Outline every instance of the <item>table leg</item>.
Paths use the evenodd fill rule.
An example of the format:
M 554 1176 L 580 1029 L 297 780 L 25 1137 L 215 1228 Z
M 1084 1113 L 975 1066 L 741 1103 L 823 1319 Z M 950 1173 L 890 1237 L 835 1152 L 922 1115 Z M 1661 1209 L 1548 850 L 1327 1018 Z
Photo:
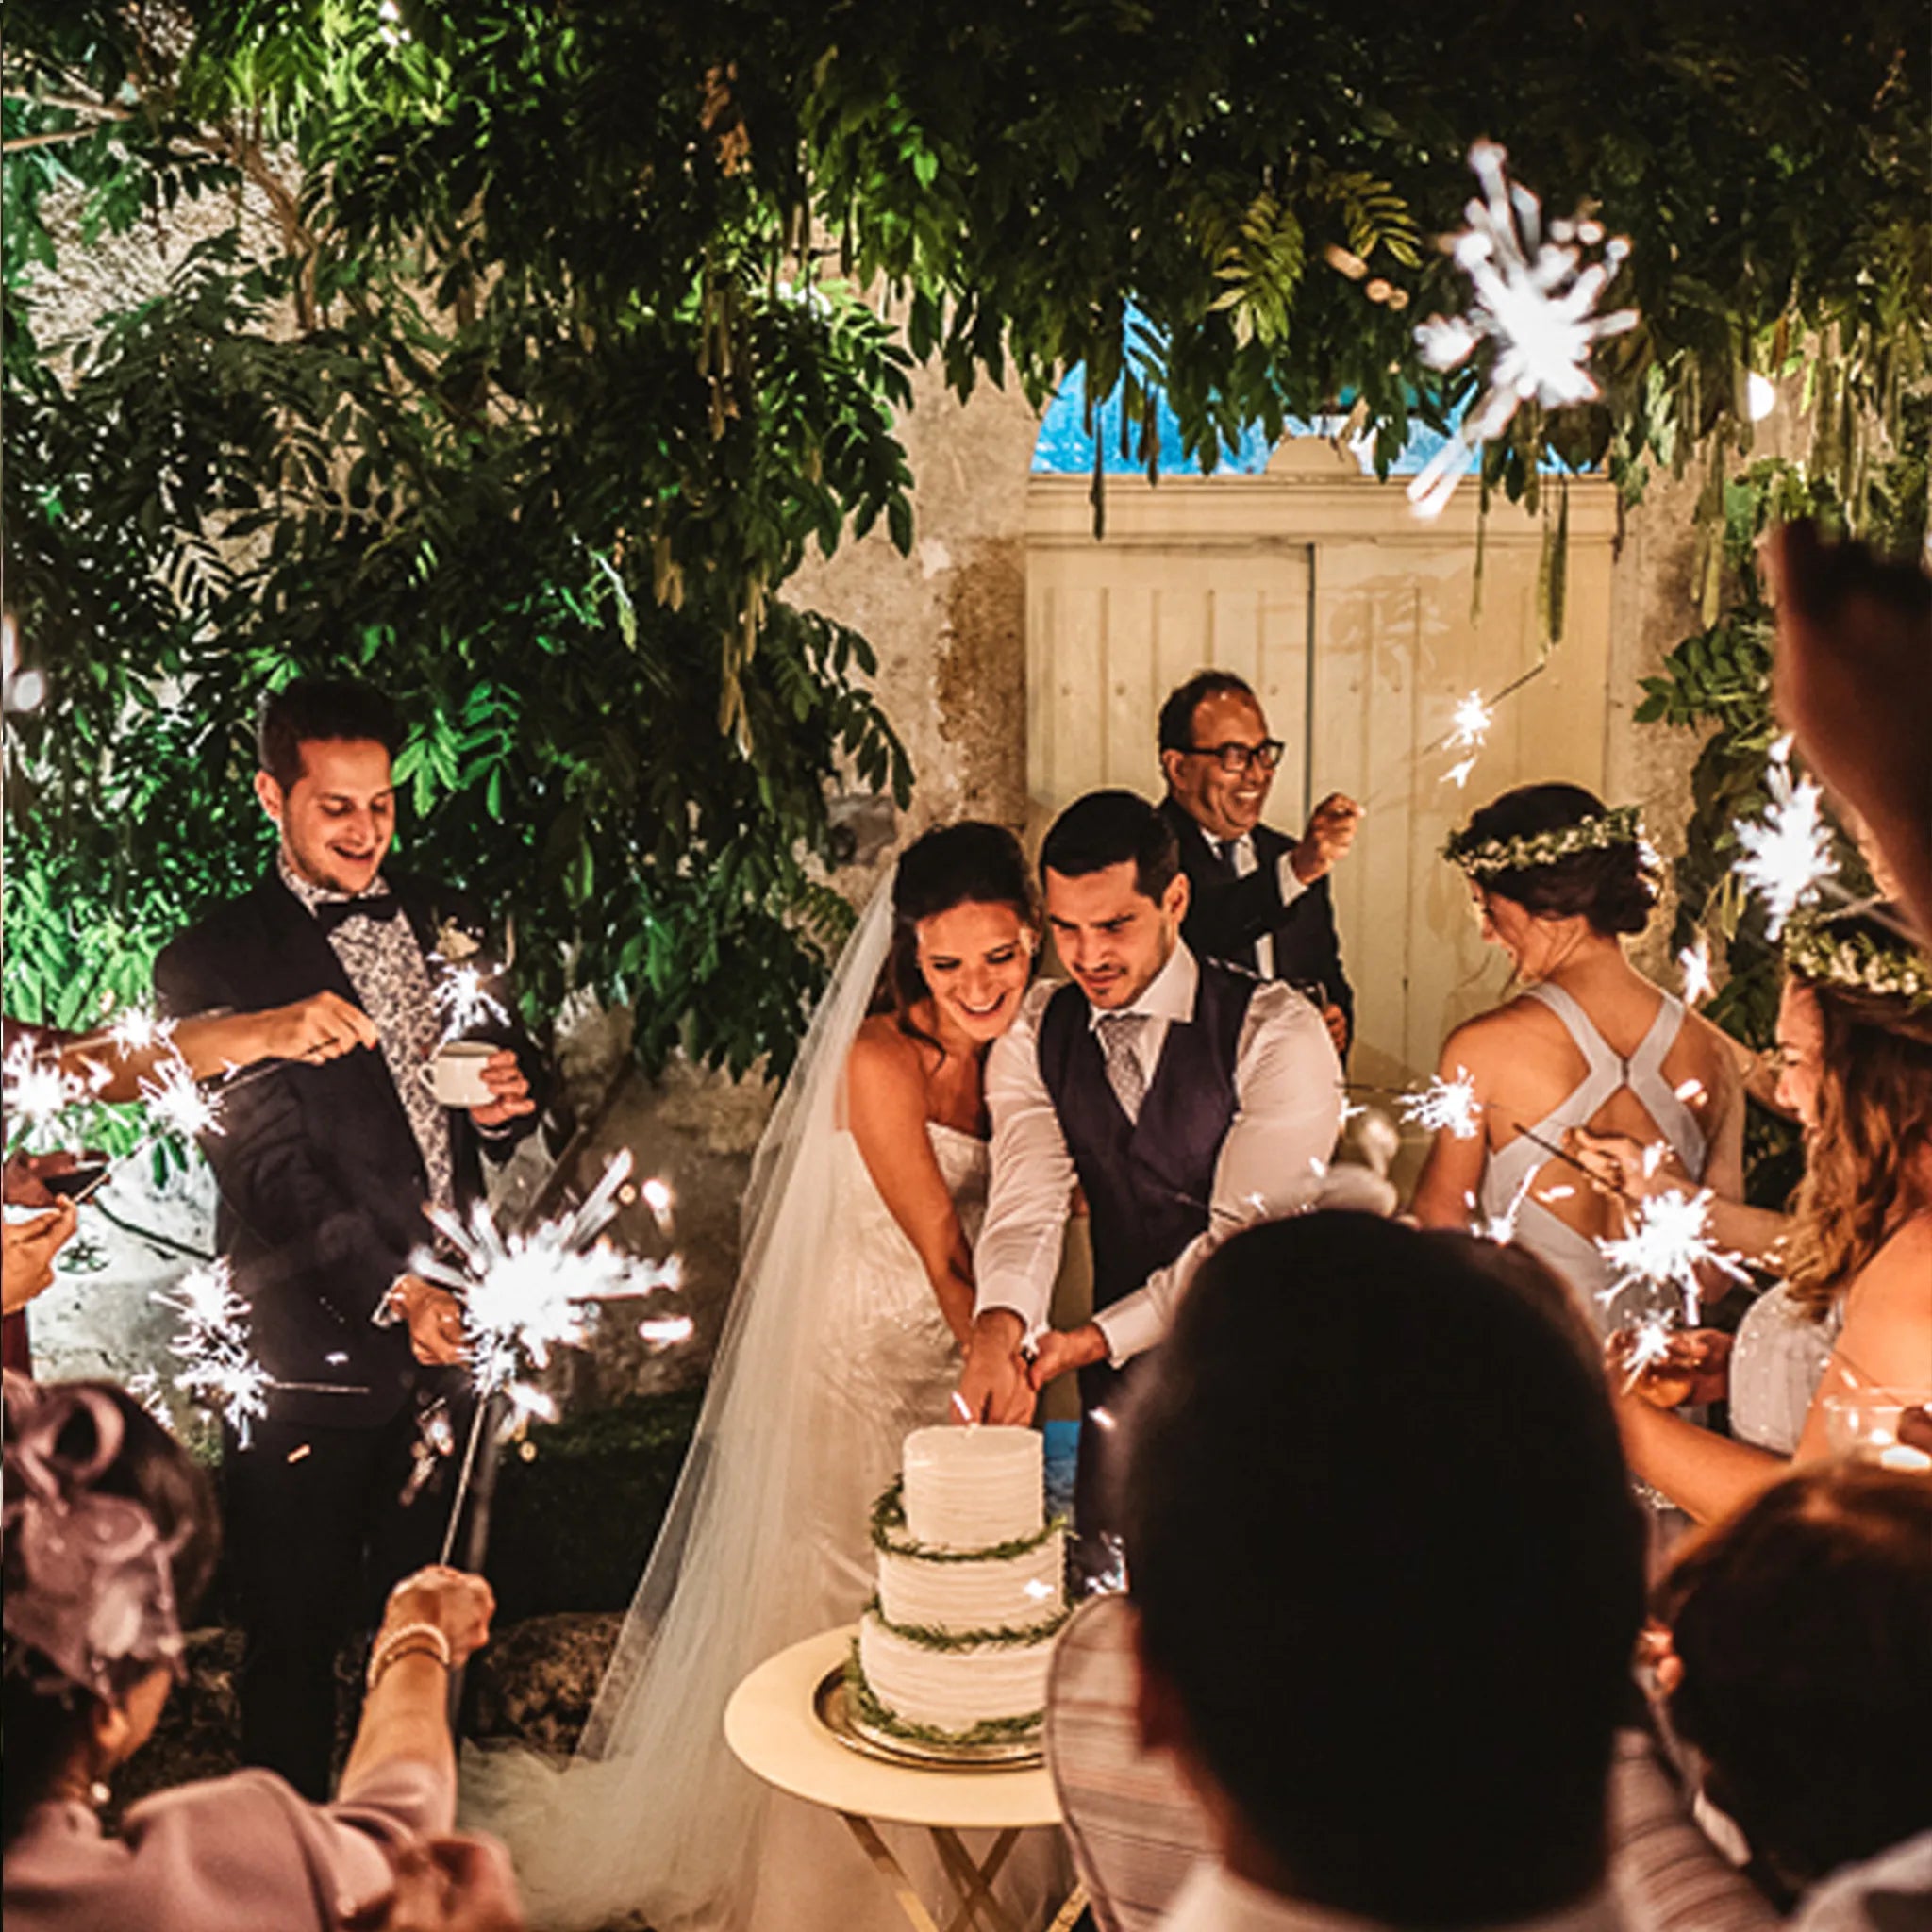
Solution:
M 870 1820 L 856 1814 L 841 1811 L 841 1816 L 881 1876 L 891 1888 L 916 1932 L 940 1932 L 940 1928 L 899 1863 Z
M 1070 1932 L 1087 1907 L 1090 1902 L 1082 1885 L 1077 1883 L 1051 1923 L 1047 1932 Z
M 997 1838 L 983 1866 L 975 1862 L 953 1828 L 931 1827 L 930 1834 L 961 1903 L 948 1932 L 971 1932 L 974 1924 L 983 1924 L 990 1932 L 1019 1932 L 1013 1921 L 993 1896 L 991 1887 L 1019 1839 L 1018 1829 L 1007 1829 Z

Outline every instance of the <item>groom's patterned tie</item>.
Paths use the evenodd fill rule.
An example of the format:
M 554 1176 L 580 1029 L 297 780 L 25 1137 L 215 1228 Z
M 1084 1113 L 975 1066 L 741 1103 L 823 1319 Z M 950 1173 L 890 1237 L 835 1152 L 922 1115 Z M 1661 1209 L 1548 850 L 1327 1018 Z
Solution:
M 1146 1077 L 1137 1045 L 1148 1016 L 1135 1013 L 1109 1013 L 1099 1016 L 1097 1023 L 1109 1084 L 1131 1124 L 1137 1123 L 1146 1091 Z

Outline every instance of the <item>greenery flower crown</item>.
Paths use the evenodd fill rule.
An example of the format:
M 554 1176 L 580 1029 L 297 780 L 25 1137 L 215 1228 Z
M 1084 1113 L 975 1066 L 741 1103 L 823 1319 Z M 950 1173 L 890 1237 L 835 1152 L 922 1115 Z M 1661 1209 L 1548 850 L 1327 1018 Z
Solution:
M 1471 840 L 1466 832 L 1452 834 L 1443 849 L 1443 856 L 1469 875 L 1478 877 L 1550 865 L 1575 853 L 1629 845 L 1643 848 L 1641 808 L 1633 805 L 1614 808 L 1569 825 L 1507 839 Z
M 1794 916 L 1786 925 L 1783 947 L 1786 967 L 1808 980 L 1849 991 L 1900 998 L 1914 1008 L 1932 1004 L 1932 963 L 1905 939 L 1882 940 L 1866 930 L 1847 930 L 1814 913 Z

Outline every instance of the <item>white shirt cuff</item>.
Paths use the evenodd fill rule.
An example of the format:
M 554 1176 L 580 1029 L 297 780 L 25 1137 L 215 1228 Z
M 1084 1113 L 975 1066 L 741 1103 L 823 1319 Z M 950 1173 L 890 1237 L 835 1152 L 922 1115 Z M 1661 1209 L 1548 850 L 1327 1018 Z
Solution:
M 1283 908 L 1291 904 L 1309 889 L 1308 883 L 1303 881 L 1294 871 L 1292 864 L 1293 846 L 1281 854 L 1277 861 L 1277 889 Z
M 1142 1292 L 1130 1295 L 1092 1317 L 1108 1344 L 1109 1364 L 1116 1368 L 1164 1340 L 1167 1324 L 1165 1312 L 1151 1297 Z

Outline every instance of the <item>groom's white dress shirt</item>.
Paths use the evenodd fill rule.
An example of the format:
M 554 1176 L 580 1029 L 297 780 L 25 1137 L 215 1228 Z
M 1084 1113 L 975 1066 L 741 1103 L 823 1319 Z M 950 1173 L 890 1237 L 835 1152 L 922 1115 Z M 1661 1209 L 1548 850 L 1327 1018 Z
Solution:
M 1158 1932 L 1382 1932 L 1379 1923 L 1269 1892 L 1239 1877 L 1216 1863 L 1197 1867 L 1160 1923 Z M 1627 1924 L 1607 1892 L 1599 1892 L 1578 1905 L 1554 1914 L 1480 1928 L 1471 1927 L 1469 1932 L 1623 1932 Z
M 1159 1341 L 1192 1274 L 1217 1244 L 1243 1225 L 1278 1216 L 1303 1205 L 1333 1152 L 1342 1112 L 1342 1073 L 1322 1015 L 1301 995 L 1279 981 L 1257 985 L 1241 1026 L 1235 1065 L 1236 1114 L 1217 1160 L 1207 1229 L 1173 1261 L 1095 1317 L 1116 1366 Z M 1044 982 L 1029 990 L 1019 1015 L 989 1054 L 985 1087 L 992 1123 L 991 1176 L 987 1214 L 975 1250 L 976 1310 L 1010 1308 L 1033 1334 L 1045 1324 L 1076 1171 L 1039 1065 L 1038 1036 L 1043 1010 L 1059 985 Z M 1198 962 L 1178 940 L 1168 960 L 1138 999 L 1120 1010 L 1145 1018 L 1135 1047 L 1151 1088 L 1172 1024 L 1191 1022 L 1199 981 Z M 1098 1025 L 1104 1010 L 1089 1006 L 1089 1025 Z

